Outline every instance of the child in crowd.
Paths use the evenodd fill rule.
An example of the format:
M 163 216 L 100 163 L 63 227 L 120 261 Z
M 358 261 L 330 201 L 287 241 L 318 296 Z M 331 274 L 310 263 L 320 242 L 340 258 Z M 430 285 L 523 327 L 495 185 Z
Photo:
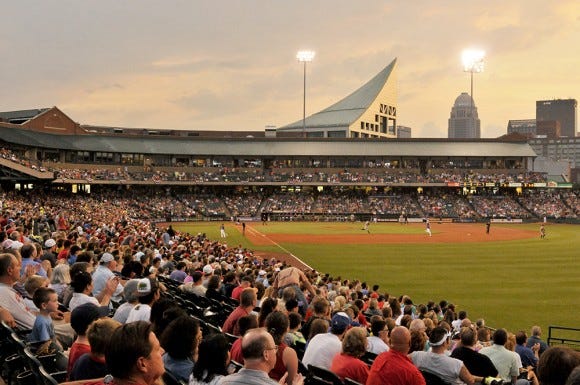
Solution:
M 296 312 L 288 312 L 289 324 L 289 329 L 284 338 L 284 342 L 289 346 L 294 346 L 297 342 L 306 343 L 306 340 L 303 335 L 299 330 L 302 326 L 302 318 L 300 314 Z
M 34 292 L 33 299 L 35 306 L 39 309 L 39 313 L 36 318 L 29 339 L 30 342 L 39 345 L 48 342 L 50 346 L 47 350 L 62 350 L 62 348 L 56 339 L 54 327 L 50 313 L 58 311 L 58 296 L 55 290 L 45 287 L 40 287 Z

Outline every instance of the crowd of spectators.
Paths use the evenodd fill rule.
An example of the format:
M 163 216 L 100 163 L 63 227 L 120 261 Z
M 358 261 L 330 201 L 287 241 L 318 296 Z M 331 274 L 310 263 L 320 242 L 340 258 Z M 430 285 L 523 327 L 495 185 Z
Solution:
M 139 344 L 136 339 L 148 341 L 137 354 L 152 361 L 154 378 L 145 377 L 142 383 L 152 383 L 167 370 L 175 377 L 192 385 L 203 383 L 231 383 L 259 375 L 265 384 L 269 378 L 288 384 L 302 384 L 298 363 L 318 366 L 364 384 L 379 384 L 388 371 L 384 365 L 391 360 L 410 360 L 398 375 L 414 376 L 418 384 L 424 385 L 419 369 L 448 380 L 459 379 L 469 384 L 492 376 L 514 384 L 518 377 L 535 384 L 561 385 L 551 381 L 556 366 L 563 381 L 580 361 L 577 353 L 564 348 L 548 348 L 541 339 L 541 329 L 535 325 L 528 336 L 524 330 L 514 334 L 500 328 L 490 337 L 483 318 L 472 323 L 467 313 L 444 300 L 417 304 L 407 295 L 395 296 L 363 282 L 336 277 L 310 270 L 304 271 L 276 259 L 258 258 L 250 250 L 209 239 L 203 234 L 182 234 L 171 228 L 157 228 L 149 220 L 151 207 L 158 206 L 159 213 L 180 209 L 169 196 L 144 196 L 141 191 L 104 192 L 90 196 L 35 192 L 3 194 L 0 223 L 0 318 L 13 327 L 34 330 L 35 342 L 47 342 L 68 354 L 70 379 L 87 379 L 110 374 L 118 381 L 137 378 L 138 365 L 127 351 Z M 361 202 L 357 194 L 338 196 L 329 194 L 321 202 L 327 205 L 333 198 L 349 205 Z M 245 367 L 234 375 L 227 352 L 230 347 Z M 287 195 L 275 195 L 271 204 L 282 205 L 289 200 Z M 57 298 L 72 312 L 69 317 L 53 304 Z M 203 303 L 217 305 L 212 312 L 198 312 Z M 310 197 L 305 200 L 290 200 L 304 207 L 314 205 Z M 204 287 L 196 294 L 187 294 L 187 285 Z M 181 270 L 184 276 L 180 283 L 174 279 Z M 488 360 L 486 371 L 480 372 L 483 360 Z M 445 368 L 438 365 L 445 356 Z
M 307 168 L 272 167 L 268 169 L 247 164 L 242 167 L 194 167 L 179 162 L 170 167 L 133 167 L 109 165 L 89 166 L 85 168 L 80 164 L 76 163 L 47 162 L 45 166 L 42 161 L 28 159 L 24 156 L 19 156 L 9 149 L 1 147 L 0 152 L 1 157 L 31 168 L 42 171 L 54 171 L 56 178 L 66 180 L 101 181 L 135 181 L 159 183 L 164 182 L 225 183 L 243 183 L 258 182 L 295 184 L 300 183 L 363 184 L 395 184 L 418 183 L 426 184 L 433 183 L 441 184 L 454 183 L 497 183 L 501 184 L 516 182 L 528 183 L 547 182 L 545 173 L 523 171 L 519 168 L 508 171 L 504 169 L 489 169 L 485 170 L 456 168 L 444 163 L 441 168 L 432 167 L 422 173 L 417 164 L 402 168 L 394 167 L 375 167 L 371 161 L 364 167 L 339 169 L 335 168 L 325 169 L 314 166 Z

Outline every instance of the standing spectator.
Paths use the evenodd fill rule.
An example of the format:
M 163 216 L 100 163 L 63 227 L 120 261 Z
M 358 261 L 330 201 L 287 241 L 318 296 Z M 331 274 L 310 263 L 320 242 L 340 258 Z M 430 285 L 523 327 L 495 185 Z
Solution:
M 316 294 L 315 290 L 306 276 L 301 270 L 295 267 L 289 266 L 279 272 L 276 276 L 273 283 L 274 290 L 278 291 L 278 295 L 280 296 L 283 289 L 287 287 L 293 287 L 295 291 L 297 299 L 299 303 L 301 315 L 305 316 L 308 305 L 306 298 L 302 292 L 301 285 L 304 285 L 313 298 Z

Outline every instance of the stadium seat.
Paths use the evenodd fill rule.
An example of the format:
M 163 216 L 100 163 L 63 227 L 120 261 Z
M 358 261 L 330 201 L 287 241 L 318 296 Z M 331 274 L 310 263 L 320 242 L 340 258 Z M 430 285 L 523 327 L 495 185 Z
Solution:
M 311 375 L 312 380 L 318 381 L 319 379 L 322 383 L 330 385 L 343 385 L 342 381 L 337 375 L 330 371 L 313 365 L 308 365 L 308 369 Z

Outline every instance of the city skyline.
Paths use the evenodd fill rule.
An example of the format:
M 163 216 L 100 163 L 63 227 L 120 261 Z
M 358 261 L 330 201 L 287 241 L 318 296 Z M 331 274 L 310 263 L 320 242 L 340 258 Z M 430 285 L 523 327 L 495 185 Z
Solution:
M 447 137 L 447 120 L 455 99 L 463 92 L 470 92 L 469 74 L 462 71 L 461 52 L 468 47 L 486 50 L 485 71 L 474 75 L 474 100 L 480 116 L 482 139 L 505 135 L 509 119 L 534 119 L 536 100 L 578 98 L 580 53 L 574 48 L 580 40 L 580 2 L 564 0 L 551 4 L 534 0 L 452 2 L 397 2 L 299 1 L 284 3 L 253 0 L 216 3 L 205 1 L 142 1 L 138 2 L 81 1 L 14 1 L 3 6 L 4 19 L 0 29 L 2 88 L 0 95 L 1 111 L 57 106 L 81 124 L 162 129 L 219 130 L 264 130 L 265 125 L 283 126 L 302 118 L 303 69 L 295 54 L 302 49 L 313 49 L 317 55 L 307 68 L 306 116 L 328 107 L 365 83 L 393 59 L 398 58 L 398 124 L 413 127 L 413 138 Z

